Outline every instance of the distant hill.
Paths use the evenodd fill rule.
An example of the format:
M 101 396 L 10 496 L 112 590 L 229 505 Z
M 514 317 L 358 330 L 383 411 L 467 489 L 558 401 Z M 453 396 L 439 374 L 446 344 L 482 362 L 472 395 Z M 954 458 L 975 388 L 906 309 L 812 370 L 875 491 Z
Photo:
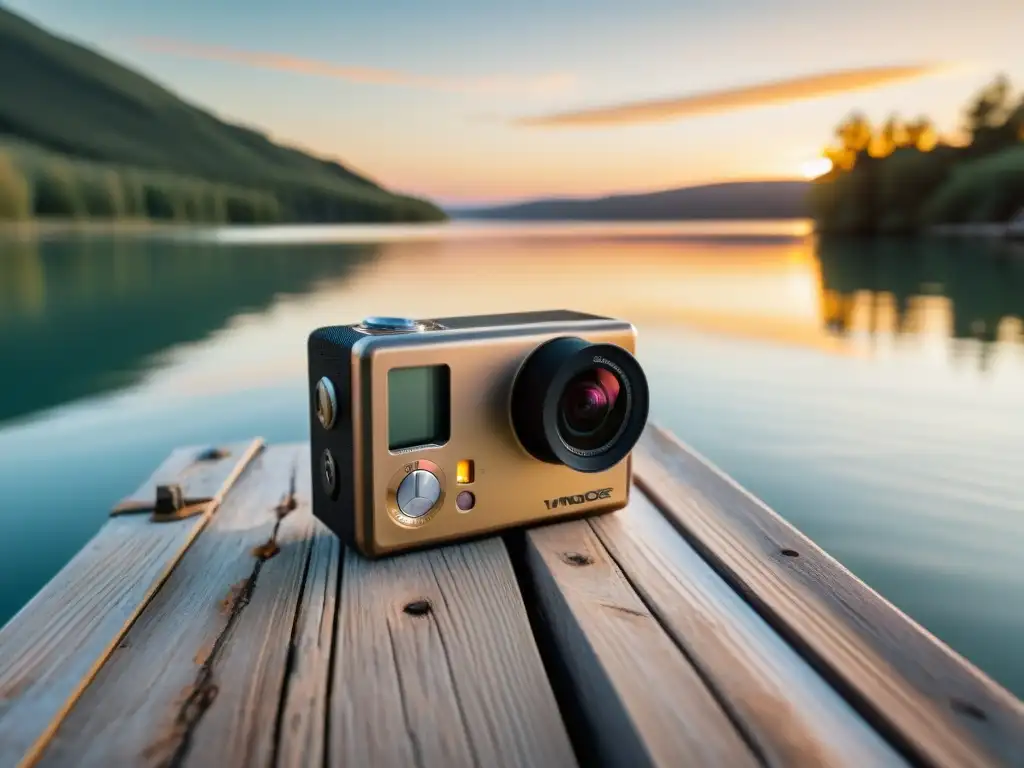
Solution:
M 184 101 L 156 83 L 84 47 L 52 35 L 23 18 L 0 7 L 0 151 L 5 150 L 28 176 L 36 195 L 31 205 L 55 216 L 69 193 L 67 181 L 108 169 L 149 187 L 137 191 L 151 217 L 171 219 L 170 213 L 189 213 L 189 201 L 198 209 L 196 182 L 204 182 L 206 192 L 216 191 L 224 198 L 258 203 L 263 215 L 283 220 L 324 221 L 438 220 L 445 215 L 429 202 L 392 193 L 342 165 L 276 144 L 259 132 L 225 122 Z M 53 165 L 64 159 L 77 162 L 53 172 Z M 89 207 L 90 195 L 83 193 L 81 206 Z M 0 198 L 5 192 L 0 168 Z
M 776 181 L 732 182 L 674 189 L 648 193 L 610 196 L 586 199 L 549 199 L 496 207 L 449 209 L 448 213 L 455 218 L 470 219 L 543 220 L 659 220 L 738 219 L 757 220 L 802 218 L 810 215 L 807 199 L 811 183 L 804 181 L 780 180 Z

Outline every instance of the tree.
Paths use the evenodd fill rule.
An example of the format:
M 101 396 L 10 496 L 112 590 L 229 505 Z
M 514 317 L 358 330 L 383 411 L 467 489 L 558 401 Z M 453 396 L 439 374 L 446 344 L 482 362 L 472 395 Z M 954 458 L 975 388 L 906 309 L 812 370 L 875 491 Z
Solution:
M 1024 94 L 1022 94 L 1017 104 L 1007 117 L 1006 123 L 1009 128 L 1011 140 L 1015 137 L 1018 142 L 1024 142 Z
M 1019 141 L 1020 128 L 1018 124 L 1018 105 L 1013 98 L 1009 80 L 1005 75 L 1001 75 L 976 95 L 966 112 L 966 125 L 970 138 L 970 157 L 977 158 L 1006 148 Z
M 265 193 L 256 193 L 254 196 L 254 217 L 256 222 L 261 223 L 273 223 L 279 221 L 281 216 L 280 204 L 273 194 Z
M 123 207 L 122 214 L 126 219 L 146 219 L 148 215 L 146 201 L 146 186 L 136 173 L 129 171 L 117 174 L 121 185 Z
M 826 148 L 824 154 L 831 161 L 834 168 L 840 171 L 850 171 L 855 165 L 859 155 L 868 148 L 872 140 L 873 132 L 871 124 L 862 113 L 854 112 L 838 125 L 835 131 L 835 135 L 838 140 L 838 146 L 834 145 Z
M 915 120 L 908 122 L 905 127 L 906 134 L 907 146 L 915 148 L 923 152 L 929 152 L 935 147 L 938 141 L 938 134 L 929 118 L 921 116 Z
M 33 207 L 36 215 L 42 216 L 80 218 L 87 214 L 86 206 L 73 171 L 65 162 L 55 160 L 46 164 L 35 178 Z
M 144 190 L 144 198 L 145 210 L 147 218 L 157 220 L 174 220 L 179 218 L 177 202 L 165 187 L 154 184 L 146 184 Z
M 1005 122 L 1009 110 L 1011 91 L 1009 79 L 1005 74 L 999 74 L 993 82 L 986 86 L 978 93 L 966 112 L 967 124 L 967 129 L 973 139 L 987 128 L 996 128 Z
M 226 204 L 227 222 L 234 224 L 248 224 L 255 223 L 256 219 L 256 214 L 255 207 L 251 198 L 243 194 L 233 194 L 226 199 Z
M 949 173 L 948 163 L 940 153 L 923 152 L 916 148 L 907 146 L 896 150 L 884 163 L 880 164 L 878 181 L 879 231 L 891 234 L 906 234 L 918 230 L 922 224 L 921 211 L 932 194 L 946 179 Z
M 227 217 L 224 192 L 220 186 L 216 185 L 209 185 L 203 188 L 201 211 L 201 220 L 205 222 L 214 223 L 221 223 L 225 221 Z
M 87 214 L 91 217 L 99 219 L 116 219 L 123 216 L 125 205 L 124 192 L 119 178 L 116 173 L 110 170 L 94 172 L 83 178 L 81 186 L 82 196 Z
M 21 171 L 11 160 L 6 153 L 0 153 L 0 220 L 18 220 L 30 217 L 32 210 L 30 189 L 27 181 Z
M 126 194 L 124 184 L 119 174 L 112 170 L 106 170 L 103 175 L 103 184 L 110 202 L 110 212 L 112 217 L 117 218 L 122 218 L 126 215 L 127 209 L 127 205 Z
M 870 140 L 869 149 L 871 156 L 878 158 L 887 157 L 898 149 L 908 145 L 908 133 L 902 122 L 896 115 L 891 115 L 884 124 L 879 132 L 875 133 Z
M 1024 146 L 1017 146 L 960 164 L 930 198 L 924 212 L 929 223 L 990 222 L 1006 222 L 1024 205 Z

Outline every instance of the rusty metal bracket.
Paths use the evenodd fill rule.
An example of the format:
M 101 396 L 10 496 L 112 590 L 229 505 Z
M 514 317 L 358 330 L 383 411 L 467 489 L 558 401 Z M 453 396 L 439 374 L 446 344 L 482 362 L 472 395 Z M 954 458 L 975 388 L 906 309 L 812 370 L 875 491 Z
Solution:
M 184 493 L 180 484 L 175 483 L 156 486 L 155 501 L 151 519 L 155 522 L 165 522 L 187 518 L 204 511 L 211 500 L 206 500 L 189 504 L 186 502 Z
M 174 450 L 148 479 L 133 493 L 119 502 L 111 511 L 111 515 L 150 513 L 152 522 L 170 522 L 201 514 L 217 503 L 218 495 L 228 479 L 239 471 L 239 463 L 246 464 L 253 454 L 253 441 L 227 446 L 194 446 Z
M 154 509 L 154 514 L 159 514 L 164 515 L 178 512 L 184 505 L 184 498 L 182 489 L 180 484 L 176 484 L 160 485 L 156 487 L 156 501 Z

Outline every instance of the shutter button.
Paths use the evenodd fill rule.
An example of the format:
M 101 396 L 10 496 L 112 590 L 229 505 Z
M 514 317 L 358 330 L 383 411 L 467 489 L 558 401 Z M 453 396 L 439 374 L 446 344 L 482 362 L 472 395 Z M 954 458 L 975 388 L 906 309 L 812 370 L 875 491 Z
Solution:
M 431 510 L 437 502 L 441 493 L 440 483 L 434 474 L 427 470 L 419 469 L 408 474 L 402 481 L 397 490 L 396 498 L 399 508 L 404 515 L 413 518 L 419 518 Z

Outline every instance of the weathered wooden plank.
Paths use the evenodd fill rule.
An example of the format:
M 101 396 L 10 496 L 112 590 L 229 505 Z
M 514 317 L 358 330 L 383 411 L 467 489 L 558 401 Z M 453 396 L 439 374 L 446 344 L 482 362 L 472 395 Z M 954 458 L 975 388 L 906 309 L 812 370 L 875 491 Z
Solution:
M 338 538 L 318 522 L 312 546 L 305 585 L 296 621 L 290 672 L 282 711 L 277 764 L 281 766 L 323 766 L 326 752 L 326 716 L 330 686 L 330 663 L 332 655 L 337 607 L 341 552 Z
M 573 766 L 575 758 L 536 645 L 508 555 L 499 539 L 403 555 L 392 560 L 369 562 L 350 550 L 344 556 L 329 731 L 330 764 L 352 766 L 417 766 L 424 768 L 466 766 Z
M 616 514 L 597 517 L 590 524 L 638 594 L 698 670 L 768 766 L 846 766 L 853 768 L 907 765 L 905 761 L 692 549 L 642 493 L 634 488 L 629 506 Z
M 233 622 L 206 661 L 209 684 L 216 685 L 216 698 L 201 717 L 194 718 L 187 751 L 178 749 L 180 767 L 248 768 L 272 765 L 276 754 L 282 701 L 288 689 L 290 668 L 297 652 L 295 638 L 297 611 L 304 596 L 314 532 L 323 529 L 313 518 L 311 508 L 309 449 L 303 446 L 295 464 L 295 509 L 287 514 L 284 507 L 278 513 L 284 515 L 272 540 L 254 550 L 258 561 L 246 586 L 247 595 L 236 604 Z M 326 708 L 321 707 L 318 735 L 322 738 Z M 317 670 L 325 682 L 328 678 L 329 664 L 325 663 Z M 272 509 L 275 497 L 264 497 L 263 504 Z M 261 508 L 250 506 L 250 513 L 261 513 Z M 320 655 L 321 662 L 329 662 L 329 655 Z M 317 763 L 292 763 L 297 767 Z
M 696 671 L 637 596 L 584 519 L 528 531 L 526 557 L 542 612 L 552 631 L 559 654 L 567 668 L 602 764 L 635 768 L 646 766 L 712 765 L 739 768 L 760 763 Z
M 264 444 L 259 439 L 228 446 L 234 462 L 228 470 L 219 474 L 220 482 L 202 516 L 156 525 L 147 518 L 130 516 L 110 519 L 91 540 L 40 593 L 0 630 L 0 765 L 13 765 L 23 759 L 31 763 L 84 689 L 158 590 L 213 514 L 225 494 Z
M 1024 704 L 891 605 L 770 509 L 669 434 L 651 426 L 634 453 L 637 483 L 685 535 L 694 547 L 862 712 L 869 721 L 916 760 L 936 766 L 1024 765 Z
M 308 512 L 308 495 L 299 494 L 296 510 L 282 519 L 278 507 L 300 477 L 307 452 L 303 445 L 270 446 L 256 460 L 133 626 L 57 730 L 38 762 L 44 766 L 155 766 L 193 764 L 228 766 L 267 765 L 273 752 L 277 706 L 290 647 L 295 608 L 308 556 L 312 519 Z M 210 750 L 209 756 L 199 753 L 199 745 Z

